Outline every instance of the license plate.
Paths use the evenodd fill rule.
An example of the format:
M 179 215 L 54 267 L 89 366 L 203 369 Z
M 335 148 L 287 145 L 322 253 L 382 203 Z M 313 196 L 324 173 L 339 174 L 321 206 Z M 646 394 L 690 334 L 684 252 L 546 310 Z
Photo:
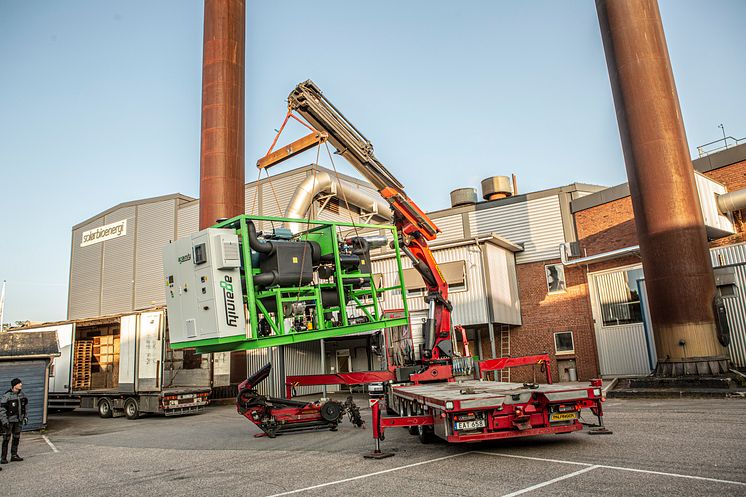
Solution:
M 551 414 L 550 418 L 550 422 L 560 421 L 564 421 L 577 419 L 578 415 L 577 412 L 567 412 L 563 413 L 555 413 Z
M 472 420 L 474 421 L 455 422 L 455 430 L 459 431 L 468 430 L 472 430 L 486 427 L 486 420 Z

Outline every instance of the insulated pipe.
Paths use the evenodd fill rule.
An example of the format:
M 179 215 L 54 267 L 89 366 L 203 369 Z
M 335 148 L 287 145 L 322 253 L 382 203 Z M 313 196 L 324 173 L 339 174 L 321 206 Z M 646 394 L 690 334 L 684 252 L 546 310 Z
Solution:
M 718 209 L 722 214 L 739 210 L 746 209 L 746 188 L 743 189 L 719 195 L 716 197 L 716 201 Z
M 285 213 L 286 218 L 304 219 L 316 196 L 322 192 L 337 189 L 342 191 L 335 192 L 340 200 L 341 205 L 345 200 L 351 204 L 380 216 L 388 220 L 392 219 L 391 209 L 388 203 L 381 198 L 374 198 L 363 190 L 359 189 L 344 181 L 337 181 L 328 173 L 321 171 L 313 171 L 296 189 Z M 300 223 L 288 223 L 288 229 L 295 233 L 301 232 L 304 226 Z
M 721 373 L 727 352 L 718 339 L 713 310 L 715 284 L 703 218 L 699 202 L 690 155 L 658 5 L 655 0 L 595 0 L 614 100 L 649 298 L 650 310 L 658 357 L 658 373 L 683 374 Z M 692 370 L 689 365 L 695 362 L 697 366 Z
M 251 248 L 257 252 L 265 254 L 271 254 L 273 250 L 273 246 L 270 242 L 259 240 L 254 223 L 251 221 L 247 222 L 249 237 L 249 244 Z
M 200 172 L 199 228 L 204 229 L 210 227 L 220 218 L 231 218 L 244 213 L 244 186 L 245 182 L 244 163 L 244 132 L 245 110 L 244 106 L 245 78 L 245 0 L 204 0 L 204 22 Z

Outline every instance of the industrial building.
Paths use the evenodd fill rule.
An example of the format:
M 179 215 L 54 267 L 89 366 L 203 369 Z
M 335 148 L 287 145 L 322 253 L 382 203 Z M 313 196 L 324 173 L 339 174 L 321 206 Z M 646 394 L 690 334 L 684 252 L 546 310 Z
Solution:
M 656 360 L 650 348 L 652 330 L 645 320 L 645 291 L 627 185 L 608 188 L 580 183 L 518 195 L 508 180 L 489 178 L 483 182 L 482 201 L 478 201 L 476 189 L 455 189 L 451 207 L 428 213 L 442 231 L 431 248 L 450 286 L 454 323 L 466 327 L 472 353 L 484 358 L 550 352 L 556 380 L 649 373 Z M 177 194 L 119 204 L 73 227 L 68 308 L 68 320 L 135 311 L 163 305 L 161 249 L 169 241 L 198 231 L 199 200 Z M 354 222 L 387 222 L 386 204 L 371 185 L 358 179 L 311 165 L 245 184 L 246 213 L 269 216 L 305 217 L 310 209 L 313 218 Z M 742 212 L 719 212 L 715 196 L 746 187 L 746 146 L 741 145 L 694 160 L 701 206 L 711 241 L 714 266 L 729 266 L 727 281 L 736 278 L 728 302 L 734 339 L 730 354 L 736 366 L 744 366 L 744 293 L 746 253 Z M 267 387 L 279 393 L 282 375 L 322 373 L 322 348 L 326 372 L 377 368 L 379 359 L 371 354 L 370 336 L 364 335 L 273 349 L 231 353 L 231 383 L 241 382 L 247 373 L 270 360 L 285 366 L 275 368 Z M 413 330 L 420 328 L 425 309 L 422 280 L 406 259 L 402 261 Z M 393 282 L 392 254 L 384 248 L 373 252 L 373 269 L 384 287 Z M 385 309 L 401 309 L 401 295 L 382 295 Z M 513 381 L 531 381 L 531 370 L 514 373 Z M 510 371 L 503 371 L 501 379 L 510 379 Z

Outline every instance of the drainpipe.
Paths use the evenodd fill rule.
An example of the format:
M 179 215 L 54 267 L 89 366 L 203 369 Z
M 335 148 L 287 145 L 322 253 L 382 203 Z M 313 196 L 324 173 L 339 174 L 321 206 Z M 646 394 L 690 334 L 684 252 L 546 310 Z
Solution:
M 639 254 L 640 247 L 638 245 L 627 247 L 585 257 L 570 260 L 568 258 L 570 251 L 570 243 L 560 243 L 559 248 L 561 261 L 564 266 L 569 267 L 580 265 L 585 265 L 623 257 L 628 255 Z

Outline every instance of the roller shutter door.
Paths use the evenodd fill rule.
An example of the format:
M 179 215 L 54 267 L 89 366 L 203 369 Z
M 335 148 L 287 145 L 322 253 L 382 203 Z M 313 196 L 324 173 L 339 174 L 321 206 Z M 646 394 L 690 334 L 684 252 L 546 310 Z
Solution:
M 24 361 L 0 361 L 0 393 L 5 393 L 10 387 L 11 379 L 20 378 L 23 383 L 23 391 L 28 398 L 28 424 L 23 427 L 23 431 L 36 430 L 44 427 L 46 419 L 46 412 L 45 393 L 47 381 L 47 366 L 48 360 L 28 360 Z

